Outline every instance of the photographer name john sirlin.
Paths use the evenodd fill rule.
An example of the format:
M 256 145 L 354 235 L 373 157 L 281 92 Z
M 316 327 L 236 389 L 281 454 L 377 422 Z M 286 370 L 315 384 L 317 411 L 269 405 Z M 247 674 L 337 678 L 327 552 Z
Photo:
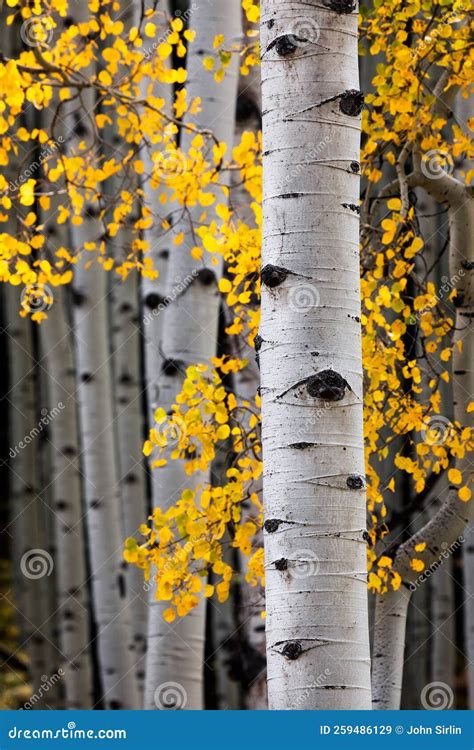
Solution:
M 422 725 L 415 726 L 411 725 L 406 732 L 407 735 L 416 734 L 430 735 L 434 734 L 439 735 L 459 735 L 463 733 L 461 727 L 454 725 L 449 725 L 445 726 L 441 725 L 437 725 L 433 727 L 422 726 Z

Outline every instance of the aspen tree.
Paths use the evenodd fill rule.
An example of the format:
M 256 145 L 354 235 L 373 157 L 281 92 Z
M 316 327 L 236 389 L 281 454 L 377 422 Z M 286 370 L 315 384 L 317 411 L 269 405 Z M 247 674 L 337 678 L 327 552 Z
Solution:
M 265 524 L 264 529 L 266 585 L 268 687 L 270 709 L 369 709 L 371 697 L 365 555 L 366 520 L 362 409 L 362 381 L 358 233 L 360 115 L 364 96 L 359 92 L 357 54 L 357 12 L 352 2 L 329 2 L 318 5 L 295 1 L 264 0 L 261 20 L 264 195 L 263 199 L 262 318 L 258 342 L 261 376 Z M 311 156 L 315 144 L 327 141 L 329 145 L 325 158 Z
M 216 354 L 220 297 L 217 284 L 222 268 L 191 257 L 193 225 L 199 225 L 204 209 L 199 205 L 191 208 L 173 228 L 176 235 L 184 233 L 185 243 L 171 251 L 167 272 L 168 303 L 163 318 L 163 361 L 159 384 L 159 404 L 166 412 L 170 409 L 180 389 L 187 365 L 206 363 Z M 227 41 L 234 44 L 241 34 L 241 8 L 238 0 L 223 3 L 217 0 L 192 5 L 190 27 L 197 32 L 189 47 L 187 61 L 187 98 L 190 103 L 198 96 L 202 102 L 198 115 L 185 115 L 185 124 L 212 131 L 218 142 L 225 143 L 230 158 L 234 134 L 238 60 L 235 55 L 225 73 L 225 80 L 219 84 L 203 65 L 204 56 L 213 54 L 215 37 L 223 33 Z M 166 707 L 166 684 L 178 684 L 175 700 L 178 706 L 189 710 L 202 708 L 205 619 L 205 605 L 201 604 L 184 618 L 168 625 L 162 618 L 166 603 L 153 601 L 155 594 L 152 585 L 148 635 L 145 708 L 152 709 Z M 173 504 L 185 488 L 193 489 L 208 482 L 208 475 L 186 476 L 180 462 L 171 461 L 157 472 L 159 507 L 166 508 Z M 181 148 L 185 154 L 189 149 L 196 134 L 184 127 L 181 133 Z M 215 186 L 216 203 L 226 202 L 222 190 Z M 206 211 L 206 223 L 217 217 L 212 207 Z

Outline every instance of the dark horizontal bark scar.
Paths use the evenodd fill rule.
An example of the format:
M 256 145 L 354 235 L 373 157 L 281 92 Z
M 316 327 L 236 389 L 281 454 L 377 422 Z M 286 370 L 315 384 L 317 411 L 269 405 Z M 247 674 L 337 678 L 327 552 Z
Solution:
M 351 0 L 323 0 L 323 5 L 328 8 L 332 10 L 336 13 L 341 15 L 346 14 L 351 14 L 356 8 L 356 3 Z
M 346 208 L 352 211 L 357 214 L 360 214 L 360 208 L 361 207 L 356 204 L 352 203 L 342 203 L 341 205 L 345 208 Z

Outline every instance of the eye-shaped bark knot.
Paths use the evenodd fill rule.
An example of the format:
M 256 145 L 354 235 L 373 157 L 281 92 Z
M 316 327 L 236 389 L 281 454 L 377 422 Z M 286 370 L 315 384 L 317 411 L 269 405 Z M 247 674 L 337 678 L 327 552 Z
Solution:
M 307 391 L 310 396 L 330 402 L 340 401 L 344 398 L 347 382 L 341 375 L 330 369 L 319 372 L 307 380 Z

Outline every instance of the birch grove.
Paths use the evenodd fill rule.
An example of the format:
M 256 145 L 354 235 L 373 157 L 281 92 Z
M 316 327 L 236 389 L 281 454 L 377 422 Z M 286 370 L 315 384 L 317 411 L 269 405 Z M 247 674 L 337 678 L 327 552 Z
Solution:
M 364 710 L 398 710 L 467 709 L 473 702 L 474 609 L 472 605 L 473 529 L 472 209 L 472 18 L 459 0 L 387 0 L 358 7 L 352 0 L 146 0 L 140 1 L 8 0 L 0 5 L 3 39 L 0 60 L 0 350 L 0 421 L 0 709 L 149 710 L 159 733 L 165 710 L 340 710 Z

